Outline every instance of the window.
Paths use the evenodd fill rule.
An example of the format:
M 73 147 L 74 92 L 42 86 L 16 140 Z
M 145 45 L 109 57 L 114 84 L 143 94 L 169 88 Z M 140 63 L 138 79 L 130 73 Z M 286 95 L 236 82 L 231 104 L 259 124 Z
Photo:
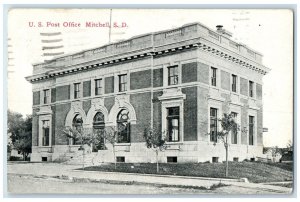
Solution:
M 104 114 L 101 112 L 97 112 L 95 116 L 94 115 L 93 124 L 93 132 L 99 139 L 97 140 L 99 140 L 98 144 L 94 145 L 93 143 L 93 151 L 95 152 L 99 150 L 105 150 L 106 148 L 104 140 L 104 133 L 105 123 Z
M 233 132 L 231 132 L 231 143 L 233 144 L 237 144 L 237 131 Z M 238 114 L 234 112 L 231 112 L 231 114 L 237 124 L 237 118 Z
M 95 95 L 101 95 L 102 93 L 102 79 L 96 79 L 95 82 Z
M 177 157 L 175 156 L 168 156 L 167 159 L 167 163 L 177 163 Z
M 78 114 L 74 117 L 73 122 L 73 130 L 77 130 L 75 132 L 75 134 L 69 134 L 73 137 L 71 138 L 70 139 L 70 145 L 73 145 L 80 144 L 80 142 L 78 142 L 78 138 L 76 137 L 76 133 L 81 133 L 83 129 L 83 121 L 82 117 Z
M 74 86 L 74 99 L 80 98 L 80 83 L 75 83 Z
M 116 162 L 120 163 L 124 163 L 125 161 L 125 157 L 123 156 L 117 156 L 116 158 Z
M 46 104 L 50 103 L 50 98 L 49 100 L 50 96 L 50 91 L 51 90 L 47 89 L 43 91 L 44 93 L 43 92 L 44 96 L 44 100 L 43 103 Z
M 120 111 L 117 117 L 117 121 L 118 133 L 117 142 L 120 143 L 129 143 L 130 141 L 130 130 L 129 115 L 129 111 L 125 109 L 124 109 Z
M 236 75 L 232 75 L 232 92 L 237 92 L 237 76 Z
M 178 83 L 178 66 L 170 66 L 172 67 L 168 67 L 168 85 L 177 85 Z
M 249 116 L 249 145 L 254 145 L 254 116 Z
M 212 162 L 214 163 L 218 163 L 219 161 L 219 157 L 212 157 Z
M 50 140 L 49 142 L 50 135 L 49 137 L 50 131 L 50 122 L 49 120 L 46 120 L 42 121 L 42 146 L 49 146 L 49 145 Z
M 127 90 L 127 75 L 125 74 L 121 75 L 119 75 L 119 92 L 123 92 Z
M 179 141 L 179 107 L 178 107 L 167 108 L 168 112 L 167 118 L 168 130 L 168 135 L 169 133 L 168 141 L 171 142 L 175 142 Z
M 254 89 L 253 86 L 254 88 L 254 83 L 251 81 L 249 81 L 249 95 L 250 97 L 254 97 Z
M 211 68 L 211 85 L 213 86 L 217 86 L 217 69 L 212 67 Z
M 217 117 L 217 109 L 215 108 L 210 108 L 210 141 L 213 142 L 217 142 L 217 133 L 218 129 L 217 124 L 218 126 L 217 120 L 218 122 Z

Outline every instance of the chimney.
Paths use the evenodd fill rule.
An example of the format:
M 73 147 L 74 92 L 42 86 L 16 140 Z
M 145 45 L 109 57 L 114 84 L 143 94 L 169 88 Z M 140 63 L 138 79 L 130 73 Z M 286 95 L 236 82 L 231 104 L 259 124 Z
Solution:
M 217 30 L 216 31 L 220 34 L 227 37 L 232 37 L 232 33 L 224 29 L 223 30 L 223 25 L 218 25 L 216 26 Z
M 217 25 L 216 28 L 217 28 L 217 32 L 220 32 L 218 33 L 222 32 L 223 28 L 223 25 Z

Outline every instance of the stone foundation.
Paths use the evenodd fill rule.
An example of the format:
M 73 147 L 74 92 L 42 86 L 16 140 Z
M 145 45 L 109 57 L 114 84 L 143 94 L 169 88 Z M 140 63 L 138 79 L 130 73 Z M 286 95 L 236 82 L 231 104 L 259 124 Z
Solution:
M 159 152 L 158 159 L 160 163 L 167 163 L 167 157 L 177 157 L 177 162 L 182 163 L 191 162 L 195 163 L 202 162 L 213 162 L 213 157 L 217 157 L 219 162 L 225 161 L 226 158 L 224 145 L 221 143 L 214 144 L 209 142 L 193 141 L 180 143 L 169 143 L 168 148 L 164 151 Z M 154 150 L 148 149 L 144 143 L 131 143 L 129 144 L 121 144 L 115 146 L 115 153 L 116 157 L 125 157 L 125 163 L 156 163 L 156 158 Z M 63 162 L 77 156 L 82 155 L 82 151 L 78 151 L 79 145 L 70 146 L 66 145 L 57 145 L 48 150 L 38 147 L 34 147 L 31 157 L 31 161 L 42 161 L 42 157 L 47 157 L 47 161 Z M 263 156 L 262 152 L 263 148 L 262 146 L 238 145 L 230 145 L 228 156 L 230 162 L 234 160 L 239 161 L 255 159 Z M 95 164 L 109 162 L 114 162 L 112 145 L 107 144 L 107 150 L 99 150 L 94 160 Z M 90 151 L 87 146 L 85 152 L 89 153 Z

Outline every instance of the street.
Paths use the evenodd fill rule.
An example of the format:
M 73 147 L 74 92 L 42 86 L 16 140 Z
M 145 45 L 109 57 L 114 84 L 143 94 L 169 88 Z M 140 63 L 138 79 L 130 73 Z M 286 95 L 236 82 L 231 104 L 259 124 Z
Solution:
M 226 194 L 290 194 L 293 189 L 284 187 L 241 182 L 223 179 L 217 179 L 195 178 L 180 176 L 142 175 L 144 174 L 115 173 L 94 171 L 84 171 L 74 170 L 82 167 L 79 165 L 70 165 L 55 163 L 23 163 L 9 162 L 7 168 L 8 173 L 7 178 L 7 188 L 8 194 L 67 194 L 167 194 L 171 195 L 176 194 Z
M 8 192 L 19 194 L 17 193 L 25 194 L 34 193 L 39 194 L 43 193 L 52 194 L 56 193 L 57 194 L 115 194 L 198 194 L 211 193 L 211 191 L 202 190 L 194 189 L 189 189 L 175 188 L 138 185 L 131 185 L 113 184 L 105 183 L 75 182 L 71 182 L 66 180 L 52 179 L 35 178 L 31 176 L 26 176 L 8 175 Z

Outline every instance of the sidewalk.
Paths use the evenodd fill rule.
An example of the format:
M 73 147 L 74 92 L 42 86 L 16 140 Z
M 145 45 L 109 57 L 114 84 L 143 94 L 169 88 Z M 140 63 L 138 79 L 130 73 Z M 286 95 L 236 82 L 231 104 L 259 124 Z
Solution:
M 261 191 L 266 191 L 266 193 L 270 193 L 285 194 L 291 193 L 292 189 L 284 187 L 269 185 L 252 183 L 240 182 L 237 180 L 230 179 L 194 177 L 183 176 L 161 175 L 126 173 L 108 172 L 90 171 L 74 170 L 82 167 L 81 166 L 71 165 L 53 164 L 48 163 L 44 164 L 40 163 L 41 164 L 8 164 L 8 174 L 23 174 L 39 176 L 60 176 L 64 175 L 71 179 L 73 178 L 94 180 L 101 181 L 124 182 L 124 184 L 132 183 L 153 184 L 160 185 L 181 186 L 208 187 L 221 183 L 243 189 L 244 188 Z

